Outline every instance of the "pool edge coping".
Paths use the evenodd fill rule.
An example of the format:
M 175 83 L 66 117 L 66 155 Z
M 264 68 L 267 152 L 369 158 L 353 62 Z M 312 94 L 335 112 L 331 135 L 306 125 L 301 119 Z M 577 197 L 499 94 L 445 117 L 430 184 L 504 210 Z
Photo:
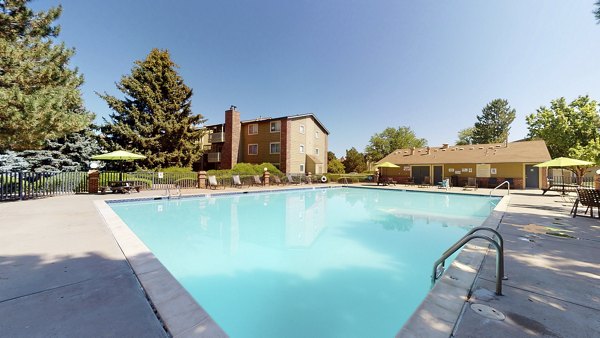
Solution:
M 396 335 L 396 338 L 417 337 L 451 337 L 461 317 L 470 294 L 488 251 L 491 249 L 489 243 L 479 239 L 472 241 L 465 245 L 453 262 L 434 286 Z M 510 195 L 505 195 L 500 201 L 481 226 L 496 230 L 499 226 L 510 202 Z
M 162 323 L 168 333 L 173 337 L 183 336 L 190 337 L 229 337 L 224 331 L 196 301 L 154 255 L 150 250 L 121 219 L 105 200 L 95 200 L 94 204 L 107 225 L 144 291 L 151 306 L 156 310 L 158 318 Z
M 153 254 L 150 250 L 121 219 L 108 204 L 116 203 L 170 199 L 166 196 L 156 196 L 144 198 L 129 198 L 114 200 L 97 200 L 93 202 L 120 248 L 147 296 L 149 302 L 153 307 L 166 330 L 174 337 L 185 335 L 187 337 L 229 337 L 225 332 Z M 448 269 L 401 328 L 395 337 L 450 337 L 463 312 L 463 308 L 489 247 L 479 239 L 465 246 Z M 184 195 L 182 199 L 266 192 L 275 192 L 339 188 L 369 188 L 371 187 L 343 186 L 302 187 L 250 191 L 218 192 L 202 194 Z M 509 202 L 510 196 L 504 196 L 481 226 L 497 229 Z M 442 323 L 440 329 L 432 330 L 432 325 Z M 450 302 L 444 301 L 449 294 L 455 298 Z M 473 196 L 488 197 L 480 194 L 462 194 Z M 459 271 L 468 267 L 472 271 Z M 414 191 L 410 190 L 397 189 L 401 191 Z

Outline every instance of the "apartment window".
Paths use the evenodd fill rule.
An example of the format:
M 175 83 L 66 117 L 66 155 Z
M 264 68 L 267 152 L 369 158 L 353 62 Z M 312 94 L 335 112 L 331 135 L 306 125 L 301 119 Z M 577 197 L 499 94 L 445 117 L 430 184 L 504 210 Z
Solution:
M 280 143 L 278 142 L 273 142 L 275 143 L 270 143 L 270 154 L 279 154 L 280 152 Z
M 272 121 L 270 124 L 270 130 L 272 133 L 276 132 L 280 132 L 281 128 L 281 121 Z
M 319 138 L 319 132 L 317 131 L 315 131 L 315 138 Z
M 300 125 L 299 130 L 301 134 L 305 134 L 305 127 L 304 125 Z
M 299 150 L 300 153 L 304 153 L 304 145 L 300 145 Z
M 258 144 L 249 144 L 248 147 L 248 155 L 257 155 L 258 153 Z
M 254 135 L 258 133 L 258 124 L 249 124 L 248 127 L 248 135 Z
M 299 169 L 300 169 L 299 171 L 300 173 L 304 173 L 305 172 L 304 165 L 305 164 L 300 164 Z
M 315 154 L 318 155 L 319 155 L 319 148 L 315 148 Z

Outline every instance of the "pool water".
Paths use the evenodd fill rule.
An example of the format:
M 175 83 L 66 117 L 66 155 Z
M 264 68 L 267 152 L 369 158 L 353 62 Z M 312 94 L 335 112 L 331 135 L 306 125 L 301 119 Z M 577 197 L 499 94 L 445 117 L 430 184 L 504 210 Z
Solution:
M 480 196 L 354 188 L 330 188 L 242 194 L 220 196 L 110 204 L 115 211 L 197 301 L 231 337 L 389 337 L 395 335 L 430 290 L 430 275 L 433 263 L 445 250 L 471 228 L 482 223 L 499 200 Z

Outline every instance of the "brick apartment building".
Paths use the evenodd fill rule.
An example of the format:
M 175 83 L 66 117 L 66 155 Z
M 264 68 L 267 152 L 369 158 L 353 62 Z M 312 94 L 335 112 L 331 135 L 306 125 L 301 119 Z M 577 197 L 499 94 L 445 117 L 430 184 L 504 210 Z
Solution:
M 251 120 L 240 121 L 240 112 L 233 106 L 225 112 L 225 123 L 206 126 L 207 132 L 202 141 L 204 152 L 202 164 L 202 169 L 206 170 L 215 169 L 230 169 L 238 163 L 249 163 L 254 164 L 271 163 L 285 173 L 305 173 L 322 174 L 327 172 L 328 131 L 313 114 L 306 114 L 273 118 L 259 118 Z

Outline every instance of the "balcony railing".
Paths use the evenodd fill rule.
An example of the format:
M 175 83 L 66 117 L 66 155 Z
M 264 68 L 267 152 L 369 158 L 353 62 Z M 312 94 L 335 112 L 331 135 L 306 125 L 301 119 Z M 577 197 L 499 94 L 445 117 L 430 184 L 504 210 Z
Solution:
M 219 152 L 211 152 L 213 153 L 208 153 L 208 162 L 210 163 L 214 163 L 221 162 L 221 153 Z
M 209 142 L 211 143 L 215 143 L 224 142 L 224 132 L 216 132 L 218 133 L 213 133 L 209 135 Z

